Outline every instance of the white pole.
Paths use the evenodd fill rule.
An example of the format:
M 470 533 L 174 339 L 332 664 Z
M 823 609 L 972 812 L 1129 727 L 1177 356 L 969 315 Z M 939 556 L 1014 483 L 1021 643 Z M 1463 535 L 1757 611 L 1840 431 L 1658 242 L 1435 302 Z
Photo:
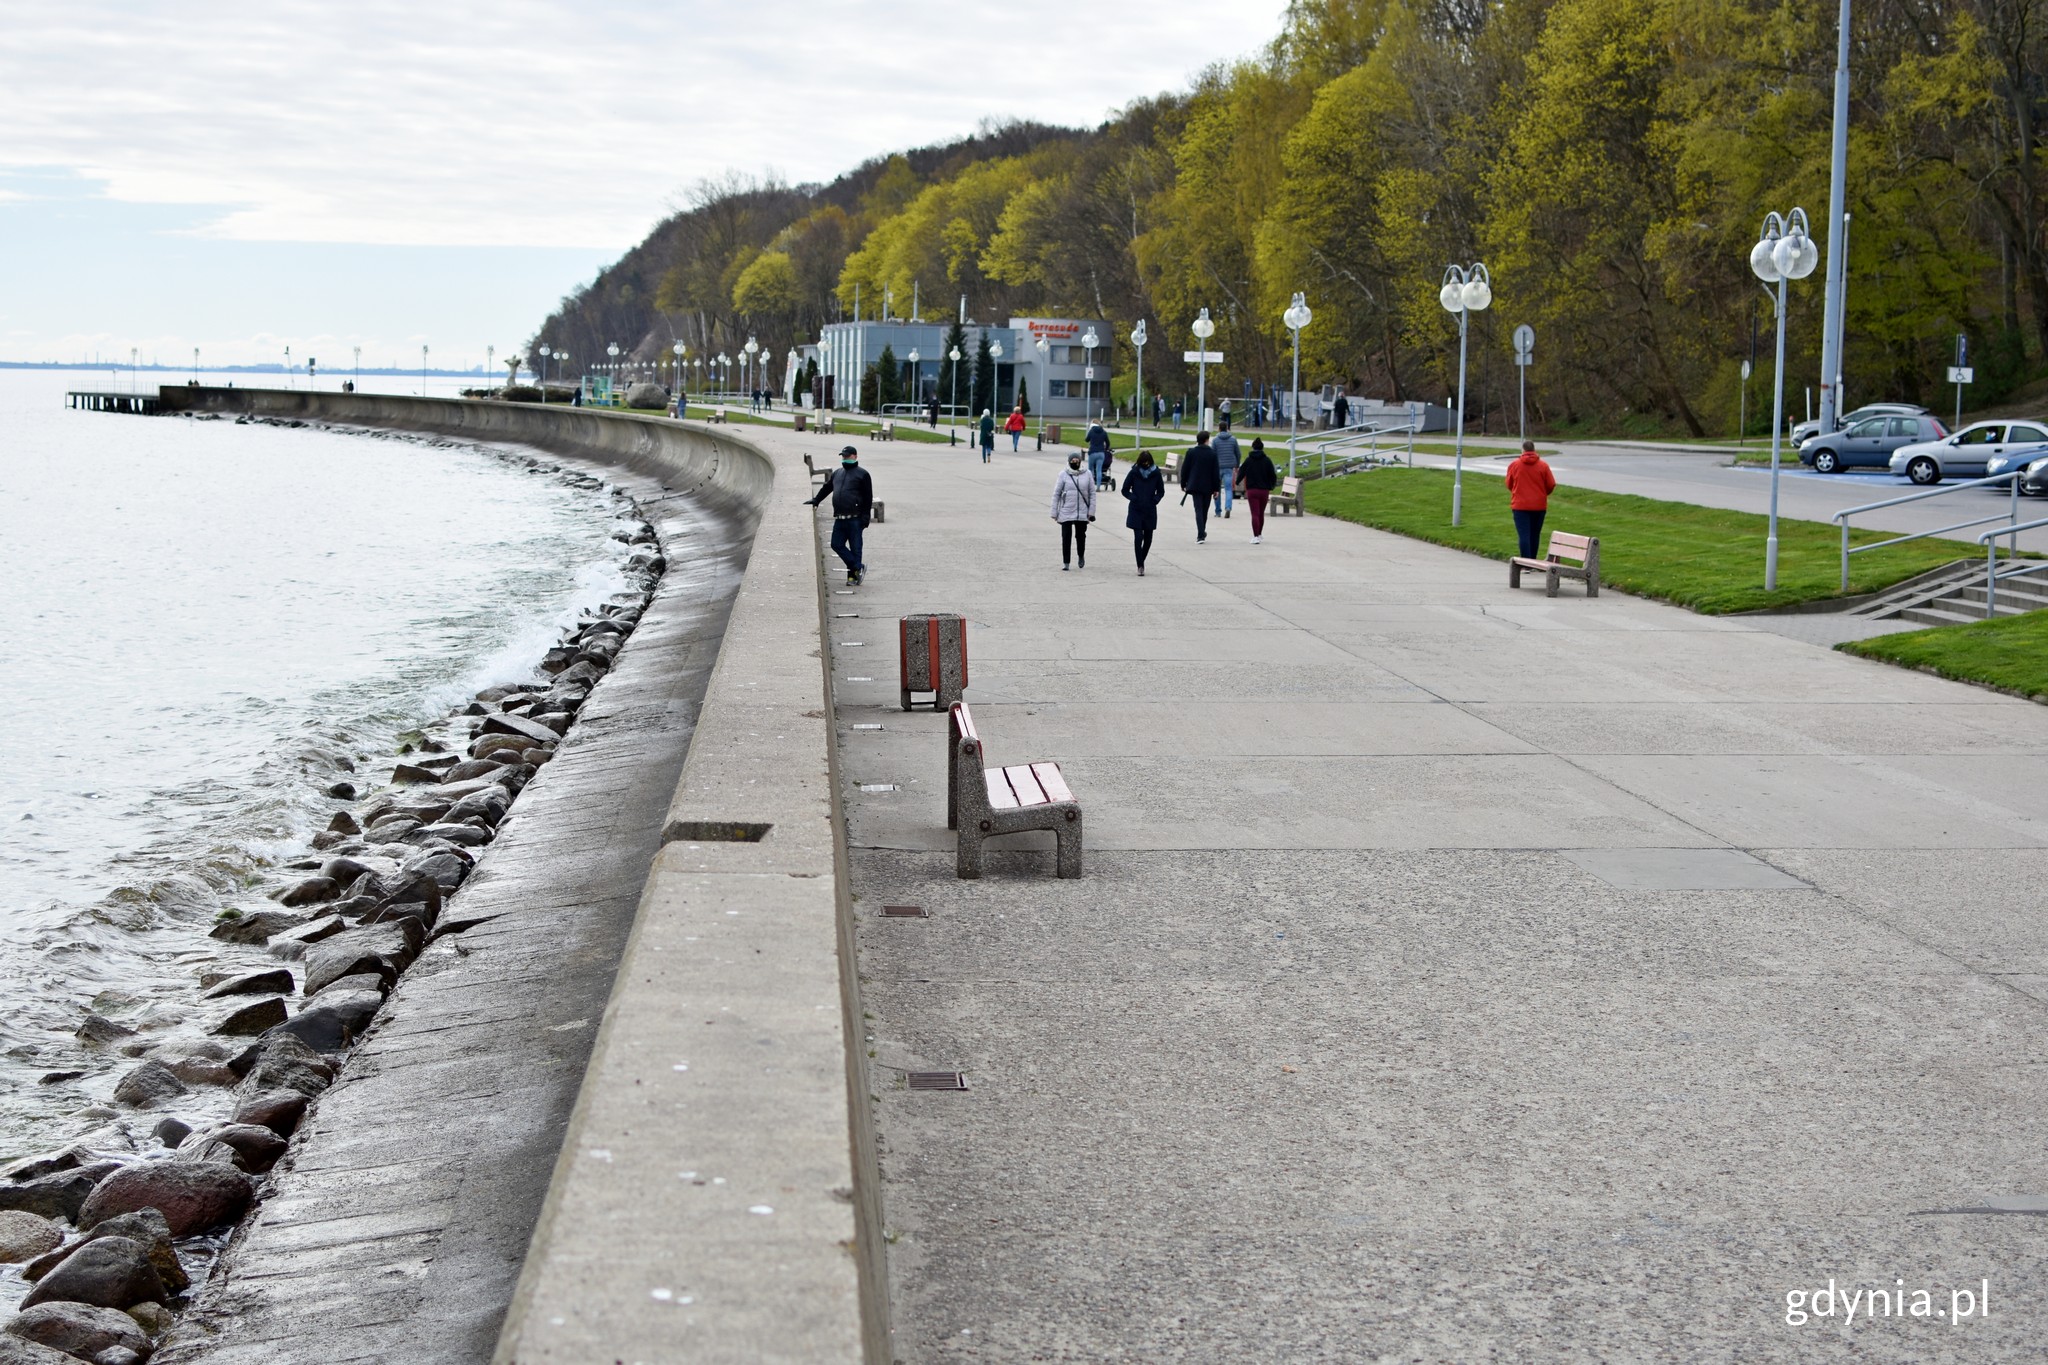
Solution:
M 1783 426 L 1783 399 L 1786 321 L 1785 317 L 1786 281 L 1781 277 L 1778 282 L 1776 301 L 1777 330 L 1776 345 L 1776 370 L 1771 468 L 1771 488 L 1766 563 L 1766 591 L 1775 591 L 1777 582 L 1780 445 Z
M 1840 0 L 1837 63 L 1835 76 L 1826 289 L 1824 304 L 1820 420 L 1822 432 L 1832 432 L 1837 424 L 1843 330 L 1841 314 L 1845 293 L 1846 245 L 1845 186 L 1849 107 L 1849 78 L 1850 0 Z
M 1460 362 L 1457 401 L 1457 415 L 1452 516 L 1452 527 L 1461 526 L 1462 474 L 1462 447 L 1465 406 L 1468 322 L 1470 309 L 1461 307 L 1458 312 L 1460 327 Z
M 1297 475 L 1297 457 L 1296 452 L 1298 427 L 1299 363 L 1299 326 L 1292 329 L 1293 337 L 1293 387 L 1290 393 L 1289 477 Z

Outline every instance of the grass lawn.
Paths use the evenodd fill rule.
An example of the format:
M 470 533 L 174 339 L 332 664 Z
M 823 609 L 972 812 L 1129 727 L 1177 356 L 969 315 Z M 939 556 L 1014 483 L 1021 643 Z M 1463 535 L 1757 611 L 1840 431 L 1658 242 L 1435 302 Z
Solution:
M 1714 615 L 1839 596 L 1839 530 L 1832 524 L 1780 519 L 1779 590 L 1767 594 L 1762 585 L 1767 518 L 1757 515 L 1560 485 L 1551 496 L 1546 528 L 1599 537 L 1603 584 Z M 1504 560 L 1516 553 L 1516 543 L 1506 490 L 1496 470 L 1467 470 L 1463 527 L 1450 527 L 1451 475 L 1448 471 L 1396 468 L 1306 483 L 1306 506 L 1311 511 Z M 1851 593 L 1872 592 L 1968 553 L 1954 542 L 1922 540 L 1851 558 Z M 1858 533 L 1851 543 L 1888 538 L 1889 532 Z
M 1924 667 L 1944 677 L 1986 684 L 2037 698 L 2048 693 L 2048 610 L 1983 622 L 1937 627 L 1838 645 L 1844 652 L 1910 667 Z

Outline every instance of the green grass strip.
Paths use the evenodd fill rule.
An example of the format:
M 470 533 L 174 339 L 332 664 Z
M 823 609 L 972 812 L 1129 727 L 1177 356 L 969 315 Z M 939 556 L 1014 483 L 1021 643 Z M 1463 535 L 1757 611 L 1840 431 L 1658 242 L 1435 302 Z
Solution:
M 1837 597 L 1839 593 L 1839 529 L 1832 524 L 1780 519 L 1779 589 L 1766 593 L 1763 584 L 1766 516 L 1561 485 L 1551 496 L 1546 529 L 1599 537 L 1603 585 L 1715 615 Z M 1396 468 L 1307 483 L 1308 510 L 1505 561 L 1517 551 L 1514 530 L 1499 465 L 1467 470 L 1463 527 L 1450 526 L 1452 474 L 1448 471 Z M 1951 541 L 1930 538 L 1851 557 L 1850 593 L 1872 592 L 1965 555 L 1968 549 Z M 1892 532 L 1854 533 L 1851 544 L 1886 539 Z
M 1837 647 L 1846 653 L 1914 668 L 1924 668 L 1946 678 L 1989 685 L 2039 700 L 2048 690 L 2048 610 L 1988 621 L 1931 628 L 1845 643 Z

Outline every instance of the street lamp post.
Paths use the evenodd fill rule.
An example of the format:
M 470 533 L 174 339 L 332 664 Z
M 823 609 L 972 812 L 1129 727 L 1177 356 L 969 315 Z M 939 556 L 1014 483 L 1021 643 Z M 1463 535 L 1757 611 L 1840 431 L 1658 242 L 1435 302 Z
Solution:
M 755 366 L 755 358 L 760 348 L 755 336 L 750 335 L 743 349 L 745 358 L 743 362 L 743 369 L 752 377 L 748 380 L 750 393 L 750 411 L 753 410 L 753 394 L 761 388 L 758 370 Z
M 1292 302 L 1283 315 L 1283 321 L 1292 333 L 1293 359 L 1293 387 L 1290 393 L 1290 430 L 1288 471 L 1290 477 L 1295 476 L 1297 464 L 1299 376 L 1300 372 L 1299 343 L 1300 331 L 1312 321 L 1312 312 L 1306 303 L 1304 293 L 1298 291 L 1293 296 Z
M 1039 370 L 1041 378 L 1041 403 L 1039 429 L 1039 446 L 1042 450 L 1045 421 L 1045 410 L 1048 399 L 1049 385 L 1046 371 L 1050 346 L 1046 336 L 1040 335 L 1033 343 L 1039 357 Z
M 548 344 L 542 344 L 537 349 L 537 353 L 543 362 L 540 368 L 540 383 L 541 401 L 544 405 L 546 401 L 547 364 L 552 351 Z
M 490 376 L 494 376 L 495 368 L 495 345 L 487 345 L 486 385 L 490 382 Z M 309 360 L 309 379 L 311 363 Z
M 919 369 L 920 353 L 914 346 L 909 352 L 907 357 L 910 368 L 911 380 L 911 401 L 920 408 L 922 407 L 921 377 Z
M 1839 424 L 1848 231 L 1845 192 L 1849 106 L 1850 0 L 1839 0 L 1837 59 L 1835 74 L 1827 254 L 1823 325 L 1820 419 L 1822 432 L 1833 432 Z
M 618 381 L 618 363 L 617 358 L 620 353 L 620 348 L 615 342 L 607 345 L 606 353 L 608 358 L 606 370 L 608 384 L 615 389 Z
M 1774 212 L 1768 214 L 1749 258 L 1750 267 L 1774 302 L 1777 327 L 1769 519 L 1766 550 L 1765 591 L 1775 591 L 1777 582 L 1780 452 L 1783 427 L 1784 373 L 1786 324 L 1786 281 L 1806 277 L 1819 263 L 1819 249 L 1811 239 L 1806 215 L 1802 207 L 1794 207 L 1785 218 Z M 1769 288 L 1776 284 L 1775 295 Z
M 1197 350 L 1200 357 L 1198 364 L 1198 424 L 1207 424 L 1206 396 L 1206 365 L 1208 340 L 1215 333 L 1215 323 L 1210 319 L 1209 308 L 1203 307 L 1190 328 L 1197 339 Z
M 996 386 L 991 395 L 991 400 L 989 410 L 992 416 L 995 407 L 999 406 L 1000 387 L 995 376 L 999 371 L 999 362 L 1004 350 L 1000 341 L 991 341 L 989 348 L 992 361 L 992 385 Z
M 1082 338 L 1084 352 L 1084 416 L 1089 404 L 1093 403 L 1093 367 L 1092 352 L 1101 342 L 1092 326 Z
M 1134 407 L 1134 433 L 1133 460 L 1142 450 L 1142 372 L 1143 350 L 1148 338 L 1145 320 L 1140 319 L 1129 336 L 1136 353 L 1136 383 Z
M 786 371 L 789 377 L 789 384 L 790 388 L 788 400 L 793 409 L 799 405 L 799 401 L 795 388 L 795 379 L 799 357 L 797 349 L 793 346 L 788 349 L 786 357 Z
M 954 424 L 957 420 L 957 398 L 959 362 L 961 358 L 961 352 L 957 346 L 949 349 L 948 358 L 951 363 L 951 396 L 949 415 L 949 445 L 956 435 Z
M 360 386 L 360 360 L 361 346 L 353 346 L 353 356 L 354 372 L 353 387 L 359 390 Z
M 1488 308 L 1492 300 L 1489 271 L 1482 263 L 1474 262 L 1470 267 L 1463 267 L 1453 264 L 1447 267 L 1439 294 L 1440 305 L 1458 317 L 1460 344 L 1454 479 L 1451 523 L 1454 528 L 1461 525 L 1462 501 L 1462 450 L 1465 402 L 1469 314 Z
M 421 397 L 426 396 L 428 361 L 429 347 L 423 343 L 422 347 L 421 382 Z

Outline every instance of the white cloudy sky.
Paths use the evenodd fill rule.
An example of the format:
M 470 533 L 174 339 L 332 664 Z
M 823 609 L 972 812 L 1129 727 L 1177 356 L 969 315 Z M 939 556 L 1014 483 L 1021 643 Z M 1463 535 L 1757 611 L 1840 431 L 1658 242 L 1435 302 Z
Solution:
M 364 347 L 364 364 L 414 362 L 426 342 L 438 363 L 481 364 L 483 347 L 522 343 L 555 300 L 643 235 L 695 181 L 734 169 L 798 181 L 826 179 L 877 153 L 969 133 L 984 117 L 1092 124 L 1137 96 L 1180 87 L 1205 64 L 1251 52 L 1275 32 L 1285 0 L 1129 0 L 1109 7 L 803 0 L 792 4 L 620 3 L 249 0 L 0 0 L 0 361 L 142 356 L 242 364 Z

